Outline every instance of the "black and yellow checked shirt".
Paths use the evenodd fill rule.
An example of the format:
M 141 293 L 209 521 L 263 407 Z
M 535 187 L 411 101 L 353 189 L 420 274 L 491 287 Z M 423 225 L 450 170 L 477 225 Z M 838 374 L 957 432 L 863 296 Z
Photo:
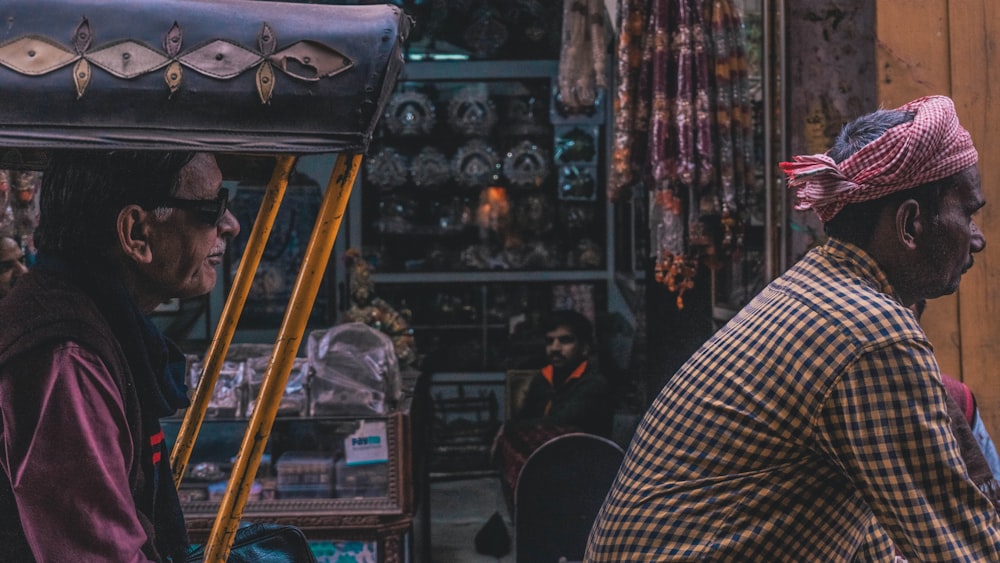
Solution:
M 759 295 L 685 363 L 662 390 L 643 419 L 591 533 L 586 561 L 619 563 L 664 561 L 805 562 L 893 561 L 892 540 L 911 561 L 1000 562 L 1000 517 L 969 479 L 949 426 L 944 392 L 931 346 L 911 313 L 899 303 L 881 270 L 871 257 L 853 245 L 833 240 L 809 254 Z

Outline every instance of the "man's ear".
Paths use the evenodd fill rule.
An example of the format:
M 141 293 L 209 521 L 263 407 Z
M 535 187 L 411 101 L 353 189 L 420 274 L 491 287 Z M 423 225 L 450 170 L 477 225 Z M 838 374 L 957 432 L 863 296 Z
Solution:
M 118 214 L 116 225 L 120 247 L 123 253 L 137 263 L 150 263 L 152 255 L 149 243 L 149 237 L 150 225 L 149 220 L 151 212 L 144 210 L 141 206 L 132 204 L 125 207 Z
M 913 199 L 906 199 L 898 205 L 894 219 L 894 225 L 897 237 L 900 243 L 909 250 L 913 250 L 916 248 L 917 240 L 925 227 L 926 214 L 917 201 Z

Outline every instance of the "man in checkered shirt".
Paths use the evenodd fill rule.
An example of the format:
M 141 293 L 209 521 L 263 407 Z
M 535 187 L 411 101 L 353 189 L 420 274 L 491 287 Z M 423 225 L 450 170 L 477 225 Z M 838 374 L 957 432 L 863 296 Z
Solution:
M 829 238 L 768 287 L 695 353 L 661 390 L 640 425 L 592 530 L 585 560 L 597 562 L 704 561 L 893 561 L 897 552 L 914 561 L 1000 562 L 1000 520 L 995 504 L 1000 488 L 992 477 L 978 483 L 970 477 L 949 424 L 946 396 L 931 345 L 907 306 L 919 300 L 952 293 L 986 241 L 972 216 L 985 204 L 975 150 L 968 132 L 959 125 L 952 100 L 934 95 L 862 117 L 847 125 L 828 154 L 797 157 L 782 166 L 798 196 L 797 209 L 813 209 L 824 223 Z

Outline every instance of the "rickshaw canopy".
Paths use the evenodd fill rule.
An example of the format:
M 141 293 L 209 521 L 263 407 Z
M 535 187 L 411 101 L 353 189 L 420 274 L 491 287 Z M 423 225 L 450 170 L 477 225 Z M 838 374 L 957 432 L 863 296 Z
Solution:
M 276 155 L 275 168 L 204 362 L 205 366 L 170 459 L 176 485 L 180 484 L 205 411 L 287 185 L 297 154 L 338 153 L 265 376 L 205 551 L 205 561 L 226 561 L 319 286 L 330 256 L 362 158 L 403 65 L 402 44 L 409 32 L 410 18 L 396 5 L 339 6 L 242 0 L 4 0 L 0 5 L 0 168 L 45 168 L 48 150 L 75 149 L 171 150 Z
M 177 0 L 150 2 L 130 0 L 83 2 L 76 0 L 7 0 L 0 4 L 0 147 L 23 149 L 142 149 L 273 154 L 364 153 L 403 64 L 401 45 L 409 30 L 410 18 L 394 5 L 341 6 L 242 0 Z

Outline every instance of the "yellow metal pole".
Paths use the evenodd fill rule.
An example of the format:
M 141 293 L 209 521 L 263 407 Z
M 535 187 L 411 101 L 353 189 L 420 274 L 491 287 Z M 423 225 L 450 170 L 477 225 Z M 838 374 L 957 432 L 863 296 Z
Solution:
M 222 562 L 226 561 L 275 418 L 296 355 L 336 238 L 362 158 L 361 154 L 351 155 L 340 154 L 337 159 L 289 302 L 261 388 L 206 547 L 205 562 Z
M 171 456 L 174 483 L 178 488 L 181 483 L 223 363 L 237 325 L 280 205 L 286 191 L 291 170 L 296 160 L 296 156 L 279 156 L 249 237 L 245 251 L 237 270 L 233 285 L 226 300 L 214 337 L 206 354 L 202 375 L 179 431 Z

